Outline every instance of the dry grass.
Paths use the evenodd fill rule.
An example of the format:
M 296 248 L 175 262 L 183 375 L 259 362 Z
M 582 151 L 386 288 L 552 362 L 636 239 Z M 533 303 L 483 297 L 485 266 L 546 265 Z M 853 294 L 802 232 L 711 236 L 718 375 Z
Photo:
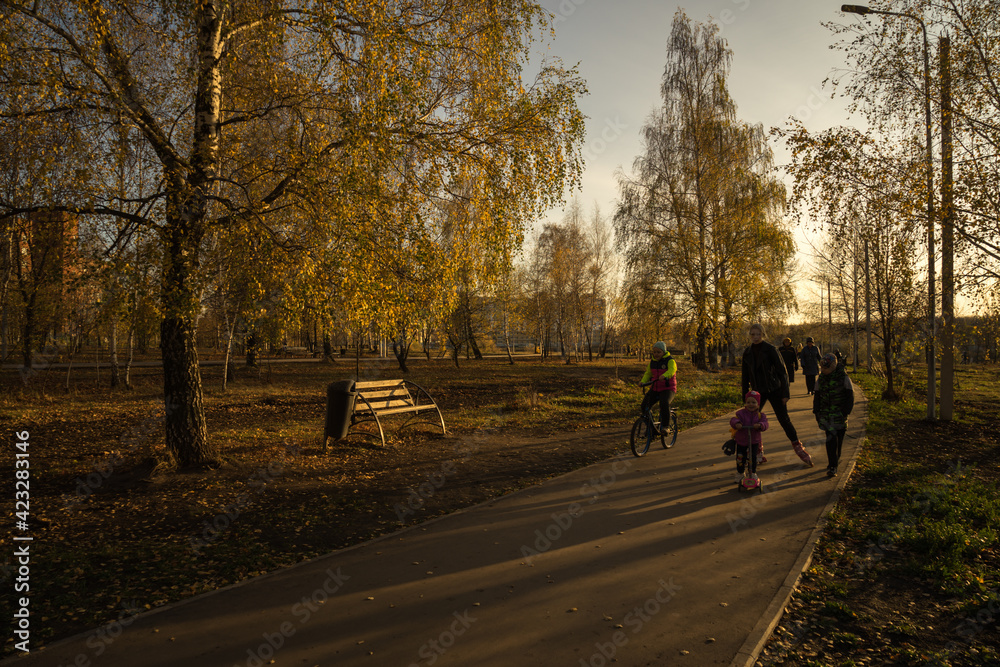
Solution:
M 204 369 L 205 405 L 210 437 L 220 448 L 226 465 L 211 472 L 177 473 L 164 469 L 160 375 L 156 369 L 136 369 L 133 390 L 112 390 L 89 369 L 73 369 L 70 392 L 65 390 L 65 370 L 52 368 L 39 374 L 26 389 L 16 373 L 4 373 L 0 419 L 5 429 L 30 432 L 32 568 L 33 647 L 132 613 L 178 600 L 322 554 L 430 517 L 464 507 L 611 456 L 627 448 L 626 438 L 590 439 L 584 444 L 554 443 L 544 437 L 586 429 L 625 430 L 638 412 L 641 362 L 541 363 L 536 359 L 511 366 L 501 359 L 464 362 L 459 370 L 447 360 L 413 360 L 408 378 L 426 388 L 440 404 L 449 432 L 448 437 L 423 426 L 398 432 L 390 419 L 388 448 L 354 436 L 325 450 L 321 446 L 326 384 L 355 375 L 354 363 L 265 363 L 260 371 L 243 369 L 225 393 L 221 389 L 221 366 Z M 732 373 L 700 373 L 680 362 L 681 391 L 677 399 L 683 428 L 734 409 L 738 383 Z M 407 497 L 447 462 L 454 462 L 455 473 L 415 510 L 406 511 Z M 400 377 L 395 361 L 365 360 L 360 375 L 370 379 Z M 0 462 L 1 474 L 12 479 L 15 459 L 9 455 Z M 13 572 L 9 548 L 2 576 L 8 586 Z

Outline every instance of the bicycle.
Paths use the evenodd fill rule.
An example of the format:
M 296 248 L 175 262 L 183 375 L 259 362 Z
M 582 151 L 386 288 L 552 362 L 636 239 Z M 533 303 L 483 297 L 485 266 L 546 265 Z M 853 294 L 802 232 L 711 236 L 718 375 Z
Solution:
M 660 429 L 661 423 L 653 420 L 652 409 L 647 410 L 635 420 L 631 429 L 630 446 L 634 456 L 641 457 L 648 451 L 654 437 L 659 437 L 663 449 L 671 449 L 676 442 L 678 431 L 676 410 L 672 405 L 669 410 L 668 423 L 666 428 Z M 652 382 L 640 384 L 643 388 L 650 386 Z

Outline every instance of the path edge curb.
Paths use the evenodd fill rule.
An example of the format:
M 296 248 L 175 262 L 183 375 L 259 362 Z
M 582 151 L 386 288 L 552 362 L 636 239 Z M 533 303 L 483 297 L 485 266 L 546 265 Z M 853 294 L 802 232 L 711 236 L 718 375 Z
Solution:
M 868 398 L 864 397 L 865 416 L 858 434 L 858 444 L 829 501 L 822 511 L 820 518 L 786 578 L 731 663 L 729 667 L 754 667 L 765 644 L 783 617 L 785 608 L 790 600 L 804 574 L 810 567 L 816 545 L 826 529 L 830 514 L 836 506 L 855 468 L 857 459 L 867 438 L 867 415 Z M 855 383 L 855 391 L 860 393 L 860 388 Z

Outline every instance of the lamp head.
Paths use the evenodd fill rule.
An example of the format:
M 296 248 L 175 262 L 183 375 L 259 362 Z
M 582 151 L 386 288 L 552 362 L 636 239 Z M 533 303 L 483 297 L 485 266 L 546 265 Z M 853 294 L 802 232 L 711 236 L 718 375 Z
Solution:
M 853 13 L 861 15 L 865 15 L 871 12 L 868 6 L 856 5 L 848 5 L 846 4 L 841 6 L 841 11 L 845 13 Z

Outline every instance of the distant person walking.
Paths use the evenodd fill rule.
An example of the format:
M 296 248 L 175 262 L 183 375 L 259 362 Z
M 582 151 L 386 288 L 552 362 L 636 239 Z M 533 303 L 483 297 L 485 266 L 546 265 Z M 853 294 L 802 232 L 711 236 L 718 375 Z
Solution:
M 762 325 L 758 323 L 750 325 L 749 334 L 751 344 L 743 351 L 742 362 L 741 392 L 744 396 L 751 388 L 760 394 L 759 408 L 761 411 L 770 399 L 774 414 L 789 440 L 797 456 L 808 466 L 813 466 L 811 458 L 804 448 L 789 417 L 786 404 L 789 399 L 789 386 L 784 364 L 776 348 L 765 341 L 766 335 Z
M 801 368 L 806 380 L 807 395 L 814 395 L 816 377 L 819 373 L 819 362 L 822 355 L 819 347 L 815 345 L 812 337 L 807 337 L 805 346 L 800 354 Z
M 786 337 L 781 345 L 778 349 L 786 368 L 789 384 L 794 383 L 795 379 L 795 371 L 799 370 L 798 354 L 792 343 L 791 339 Z
M 854 389 L 843 363 L 839 363 L 835 355 L 828 353 L 820 361 L 821 373 L 818 379 L 813 401 L 813 412 L 816 417 L 817 423 L 826 436 L 826 449 L 828 457 L 827 475 L 834 478 L 837 474 L 844 439 L 848 423 L 848 416 L 854 408 Z

